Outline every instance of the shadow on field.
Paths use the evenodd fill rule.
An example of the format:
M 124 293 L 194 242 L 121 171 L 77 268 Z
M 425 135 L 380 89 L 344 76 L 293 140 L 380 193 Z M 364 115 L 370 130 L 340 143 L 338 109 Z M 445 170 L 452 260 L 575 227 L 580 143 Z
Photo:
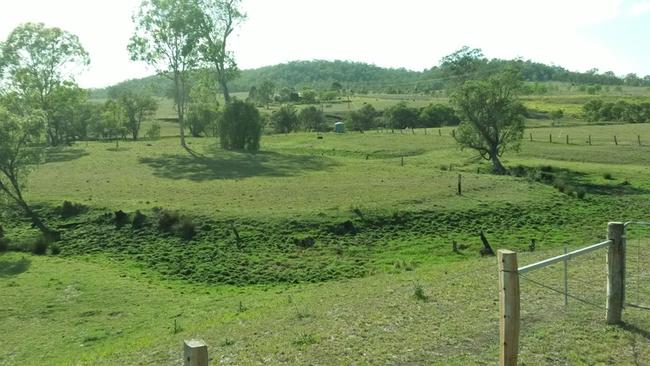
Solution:
M 78 159 L 84 156 L 90 155 L 84 149 L 76 148 L 56 147 L 47 150 L 45 154 L 45 163 L 64 162 Z
M 0 277 L 5 277 L 14 276 L 22 273 L 27 271 L 31 263 L 29 259 L 24 258 L 18 259 L 4 259 L 0 257 Z
M 539 168 L 519 166 L 514 168 L 511 172 L 512 175 L 522 177 L 534 175 L 537 181 L 547 184 L 552 185 L 557 188 L 561 188 L 570 190 L 575 189 L 580 189 L 589 194 L 598 195 L 635 195 L 646 194 L 650 192 L 649 190 L 632 186 L 627 180 L 623 181 L 618 181 L 609 174 L 604 174 L 609 176 L 608 183 L 596 183 L 592 181 L 593 176 L 585 173 L 568 169 L 545 166 Z
M 283 154 L 275 152 L 260 152 L 255 154 L 232 152 L 221 152 L 214 156 L 203 156 L 173 155 L 169 154 L 156 157 L 141 158 L 138 162 L 148 165 L 154 169 L 154 175 L 164 178 L 173 179 L 187 179 L 197 181 L 220 179 L 233 179 L 260 176 L 289 176 L 299 174 L 303 172 L 325 170 L 338 164 L 327 158 L 312 156 Z
M 646 339 L 646 340 L 650 340 L 650 333 L 648 330 L 642 329 L 638 327 L 635 325 L 628 323 L 621 323 L 621 328 L 632 333 L 640 336 Z

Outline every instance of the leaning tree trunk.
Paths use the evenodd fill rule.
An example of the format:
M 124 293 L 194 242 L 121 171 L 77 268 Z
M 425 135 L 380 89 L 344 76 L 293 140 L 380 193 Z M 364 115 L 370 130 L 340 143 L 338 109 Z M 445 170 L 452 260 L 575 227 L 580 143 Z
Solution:
M 501 162 L 499 158 L 497 153 L 493 153 L 490 155 L 490 159 L 493 165 L 493 169 L 494 173 L 501 175 L 502 175 L 506 173 L 506 169 Z

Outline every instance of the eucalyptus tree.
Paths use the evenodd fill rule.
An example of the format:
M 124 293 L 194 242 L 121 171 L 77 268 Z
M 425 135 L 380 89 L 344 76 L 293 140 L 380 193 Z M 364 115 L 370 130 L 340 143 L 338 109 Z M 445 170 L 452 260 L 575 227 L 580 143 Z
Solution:
M 209 66 L 214 68 L 216 79 L 223 94 L 224 100 L 226 104 L 230 103 L 231 99 L 228 86 L 228 82 L 234 79 L 238 74 L 238 70 L 233 53 L 228 50 L 228 41 L 233 32 L 238 24 L 245 20 L 246 16 L 240 9 L 241 0 L 197 0 L 203 13 L 200 31 L 201 41 L 201 57 Z
M 4 64 L 6 78 L 5 85 L 18 96 L 26 109 L 37 109 L 43 111 L 45 118 L 45 126 L 49 143 L 55 145 L 62 144 L 61 133 L 57 133 L 57 126 L 54 120 L 55 111 L 61 107 L 61 103 L 67 103 L 55 92 L 65 83 L 72 84 L 74 78 L 90 61 L 87 53 L 82 46 L 77 36 L 73 34 L 55 27 L 47 27 L 41 23 L 25 23 L 14 29 L 2 45 L 2 64 Z
M 519 149 L 525 126 L 525 109 L 516 95 L 522 84 L 520 73 L 514 70 L 507 70 L 484 79 L 478 80 L 470 80 L 458 88 L 452 97 L 452 102 L 458 110 L 461 121 L 455 134 L 455 138 L 462 148 L 468 148 L 476 150 L 483 158 L 492 162 L 494 173 L 503 174 L 507 171 L 500 160 L 505 151 Z
M 3 96 L 3 100 L 0 104 L 0 195 L 4 196 L 18 205 L 32 222 L 35 227 L 39 229 L 48 240 L 59 240 L 60 234 L 46 225 L 32 208 L 28 204 L 23 194 L 27 176 L 31 168 L 42 161 L 43 148 L 40 142 L 45 119 L 44 114 L 37 110 L 33 110 L 27 114 L 17 113 L 10 108 L 6 108 L 4 104 L 14 104 L 9 99 L 14 98 L 16 94 Z
M 133 19 L 136 25 L 136 30 L 130 41 L 128 48 L 132 59 L 142 61 L 155 68 L 158 73 L 172 80 L 174 91 L 174 100 L 179 126 L 181 146 L 187 149 L 184 130 L 190 83 L 190 72 L 198 66 L 201 60 L 199 50 L 201 30 L 204 25 L 202 12 L 197 0 L 144 0 L 141 4 L 140 9 Z

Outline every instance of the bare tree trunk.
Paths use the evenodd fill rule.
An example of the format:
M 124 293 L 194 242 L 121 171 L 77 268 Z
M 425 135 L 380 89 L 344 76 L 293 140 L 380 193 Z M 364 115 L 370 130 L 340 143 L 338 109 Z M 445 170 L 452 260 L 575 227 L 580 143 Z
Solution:
M 230 94 L 229 93 L 229 89 L 226 80 L 225 80 L 222 78 L 220 78 L 219 82 L 221 87 L 224 98 L 225 104 L 230 104 L 231 100 Z
M 505 174 L 506 173 L 506 169 L 501 162 L 499 158 L 497 153 L 492 153 L 490 156 L 490 160 L 492 161 L 494 174 L 495 173 L 501 175 Z

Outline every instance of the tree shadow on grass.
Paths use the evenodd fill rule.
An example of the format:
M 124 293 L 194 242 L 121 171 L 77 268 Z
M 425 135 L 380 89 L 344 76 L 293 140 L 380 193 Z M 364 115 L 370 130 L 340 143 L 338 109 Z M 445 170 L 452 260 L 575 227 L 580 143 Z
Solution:
M 530 176 L 530 171 L 535 171 L 539 182 L 568 189 L 580 189 L 589 194 L 598 195 L 635 195 L 646 194 L 650 192 L 646 189 L 635 187 L 627 181 L 618 182 L 612 179 L 607 183 L 594 183 L 588 174 L 568 169 L 552 167 L 548 166 L 539 168 L 518 166 L 510 172 L 517 176 Z
M 64 147 L 57 147 L 48 149 L 45 154 L 45 163 L 64 162 L 78 159 L 89 154 L 85 149 Z
M 8 277 L 17 275 L 27 271 L 32 261 L 24 257 L 20 259 L 5 259 L 0 256 L 0 278 L 4 277 Z
M 200 181 L 220 179 L 236 179 L 261 176 L 279 177 L 297 175 L 305 172 L 326 170 L 339 164 L 330 159 L 317 156 L 283 154 L 275 152 L 259 152 L 255 154 L 240 152 L 220 151 L 208 155 L 178 155 L 168 154 L 157 157 L 147 157 L 139 159 L 140 163 L 148 165 L 154 169 L 154 175 L 164 178 L 173 179 L 187 179 L 195 181 Z

